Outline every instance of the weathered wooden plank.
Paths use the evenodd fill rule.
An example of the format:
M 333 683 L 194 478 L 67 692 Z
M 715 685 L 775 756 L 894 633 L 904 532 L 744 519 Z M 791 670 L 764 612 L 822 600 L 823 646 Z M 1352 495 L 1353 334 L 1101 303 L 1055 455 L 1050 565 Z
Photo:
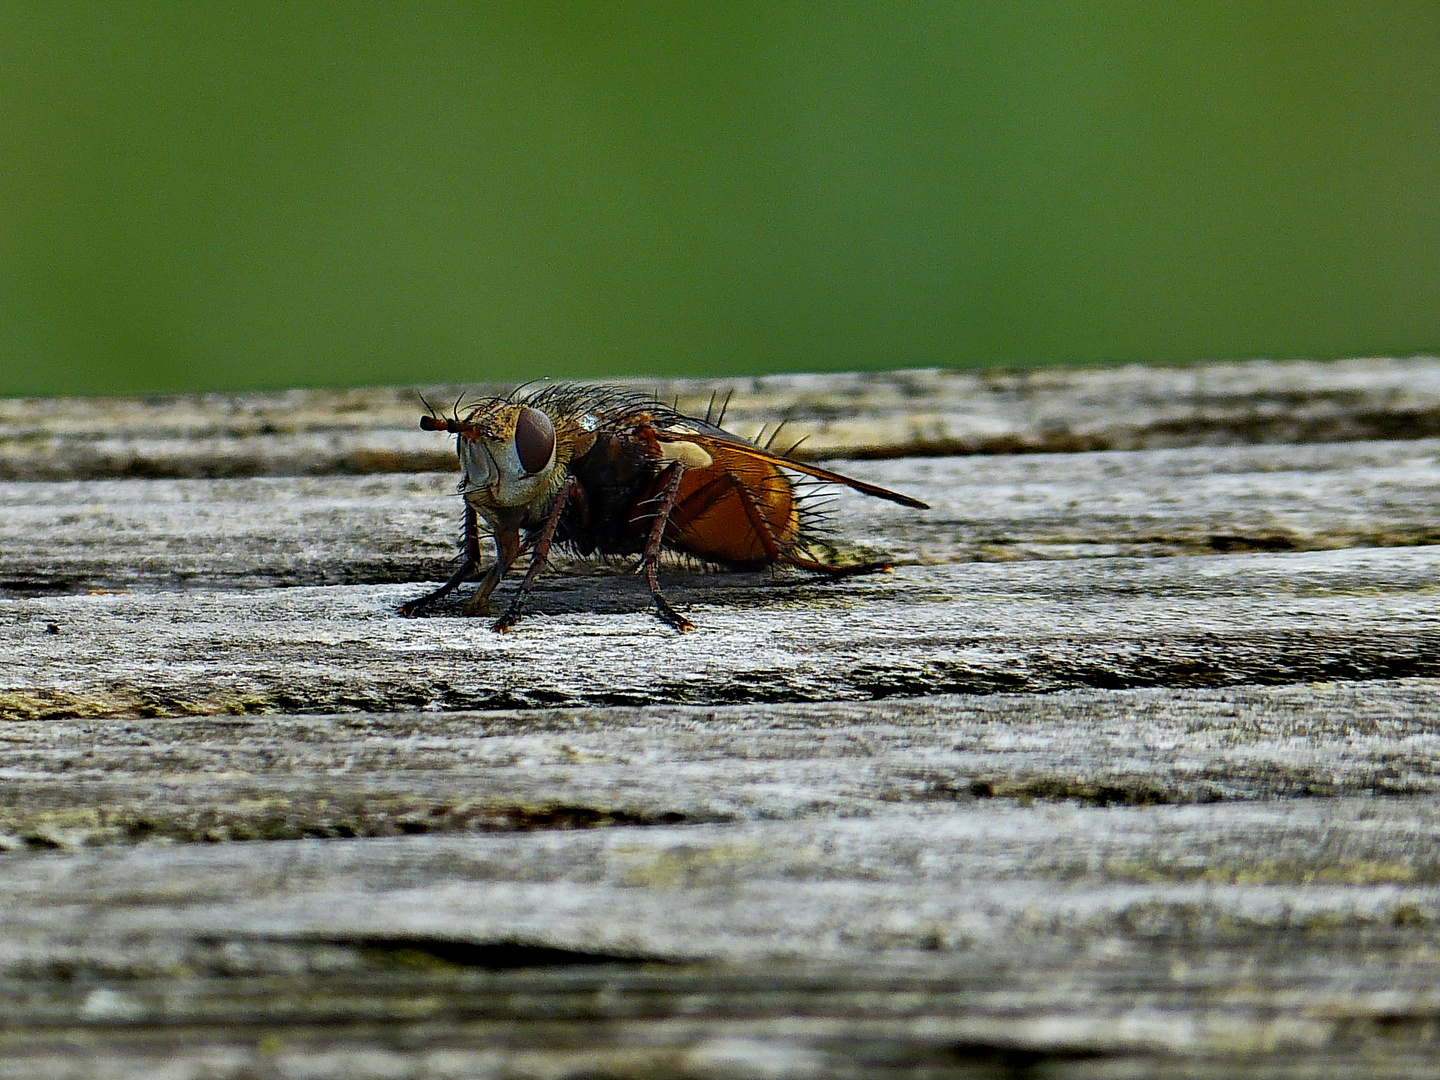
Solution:
M 965 964 L 966 953 L 1013 954 L 1032 936 L 1074 943 L 1106 937 L 1243 938 L 1264 931 L 1385 928 L 1440 920 L 1439 810 L 1430 798 L 1362 798 L 1142 808 L 972 803 L 962 811 L 895 810 L 862 818 L 548 831 L 506 836 L 410 837 L 337 843 L 297 841 L 233 845 L 145 845 L 10 859 L 3 927 L 9 968 L 57 947 L 143 938 L 415 938 L 480 942 L 524 941 L 606 956 L 686 961 L 830 958 L 871 959 L 887 950 L 949 951 L 951 964 Z
M 1410 441 L 1257 447 L 1245 446 L 1147 452 L 920 459 L 846 464 L 854 475 L 920 495 L 934 503 L 929 512 L 913 512 L 843 492 L 834 500 L 831 525 L 837 539 L 880 549 L 901 563 L 1320 549 L 1433 543 L 1440 535 L 1440 439 Z M 449 474 L 422 473 L 383 476 L 228 480 L 118 480 L 83 483 L 0 483 L 0 596 L 101 589 L 261 588 L 274 586 L 415 582 L 447 577 L 455 549 L 459 508 Z
M 1313 1012 L 1298 1017 L 1287 1007 L 1312 988 L 1305 977 L 1322 964 L 1283 966 L 1262 939 L 1239 949 L 1215 949 L 1201 962 L 1172 961 L 1170 975 L 1137 969 L 1123 954 L 1112 956 L 1107 974 L 1087 981 L 1053 968 L 1044 949 L 1034 949 L 1023 965 L 997 969 L 980 958 L 950 979 L 894 970 L 895 964 L 841 971 L 825 964 L 647 969 L 615 965 L 578 967 L 563 978 L 458 969 L 424 951 L 435 943 L 376 942 L 306 949 L 228 940 L 184 957 L 198 966 L 236 970 L 259 958 L 292 961 L 285 974 L 227 979 L 222 997 L 211 980 L 198 975 L 169 999 L 213 1008 L 176 1023 L 134 988 L 81 982 L 65 995 L 89 1023 L 53 1022 L 31 1037 L 8 1032 L 0 1076 L 385 1077 L 643 1076 L 648 1077 L 794 1077 L 1231 1076 L 1433 1077 L 1426 1027 L 1434 1007 L 1386 1011 L 1396 997 L 1374 973 L 1357 985 L 1359 1002 L 1316 996 Z M 1406 972 L 1404 953 L 1370 945 L 1372 960 Z M 552 1012 L 533 1020 L 522 1011 L 542 999 Z M 1197 994 L 1188 999 L 1173 989 L 1188 974 Z M 305 1022 L 319 999 L 329 1004 L 321 1022 Z M 1129 999 L 1114 992 L 1118 984 L 1134 988 Z
M 449 474 L 341 475 L 448 466 L 448 441 L 413 431 L 415 405 L 393 390 L 90 403 L 0 402 L 0 474 L 52 478 L 0 488 L 0 1076 L 529 1076 L 1440 1075 L 1436 1030 L 1440 863 L 1436 858 L 1440 608 L 1436 602 L 1440 362 L 1410 361 L 763 380 L 741 387 L 738 428 L 786 415 L 815 429 L 824 454 L 854 455 L 1208 444 L 1189 450 L 851 461 L 845 469 L 935 502 L 926 515 L 843 496 L 834 523 L 844 541 L 895 555 L 896 574 L 834 584 L 668 570 L 667 588 L 701 625 L 683 638 L 646 616 L 644 588 L 622 571 L 562 563 L 515 634 L 501 637 L 445 605 L 431 619 L 399 620 L 392 608 L 447 571 L 457 513 Z M 256 478 L 85 480 L 110 475 Z
M 1213 690 L 1074 691 L 1045 695 L 944 696 L 849 703 L 197 718 L 80 719 L 0 723 L 0 846 L 21 850 L 138 842 L 433 834 L 878 815 L 909 805 L 932 811 L 992 798 L 1137 806 L 1345 796 L 1433 795 L 1440 790 L 1440 682 L 1413 680 Z
M 0 1030 L 11 1061 L 36 1054 L 38 1028 L 144 1061 L 161 1051 L 199 1063 L 187 1036 L 214 1024 L 245 1024 L 247 1039 L 209 1037 L 243 1062 L 263 1061 L 268 1033 L 312 1050 L 339 1044 L 349 1056 L 318 1075 L 403 1064 L 407 1075 L 449 1075 L 415 1050 L 492 1051 L 495 1070 L 594 1068 L 625 1044 L 669 1052 L 639 1061 L 658 1075 L 695 1075 L 684 1060 L 723 1038 L 746 1040 L 778 1076 L 823 1074 L 851 1056 L 905 1075 L 962 1075 L 971 1050 L 1025 1055 L 1062 1075 L 1066 1061 L 1135 1068 L 1183 1055 L 1190 1075 L 1223 1075 L 1251 1056 L 1361 1066 L 1383 1030 L 1397 1047 L 1377 1063 L 1406 1066 L 1433 1044 L 1440 884 L 1434 855 L 1440 822 L 1432 800 L 1365 799 L 1187 807 L 1030 809 L 987 804 L 941 815 L 898 812 L 864 818 L 476 837 L 138 848 L 12 861 L 0 954 L 11 991 L 5 1007 L 20 1031 Z M 323 1042 L 302 1023 L 325 1023 Z M 783 1067 L 796 1054 L 808 1068 Z
M 1089 450 L 1268 442 L 1299 443 L 1440 436 L 1440 359 L 1422 358 L 1324 362 L 1253 362 L 1183 366 L 970 371 L 937 371 L 779 376 L 728 381 L 633 381 L 629 384 L 702 414 L 713 392 L 735 391 L 727 416 L 742 434 L 785 420 L 809 438 L 804 452 L 819 457 Z M 450 468 L 453 460 L 443 440 L 416 432 L 417 394 L 397 388 L 90 400 L 0 400 L 0 479 L 60 479 L 135 476 L 201 477 L 406 471 Z M 448 403 L 468 391 L 466 387 L 429 387 L 429 400 Z M 474 385 L 472 393 L 509 389 Z
M 447 616 L 403 620 L 393 613 L 415 586 L 345 586 L 254 591 L 39 596 L 6 603 L 0 621 L 0 716 L 10 719 L 268 711 L 312 711 L 819 700 L 980 691 L 1187 685 L 1440 675 L 1440 605 L 1432 584 L 1440 574 L 1440 546 L 1165 559 L 1099 559 L 901 567 L 894 573 L 830 584 L 775 584 L 758 575 L 669 574 L 669 595 L 700 623 L 700 631 L 680 636 L 646 613 L 647 593 L 634 576 L 554 578 L 515 632 L 497 636 L 485 620 Z

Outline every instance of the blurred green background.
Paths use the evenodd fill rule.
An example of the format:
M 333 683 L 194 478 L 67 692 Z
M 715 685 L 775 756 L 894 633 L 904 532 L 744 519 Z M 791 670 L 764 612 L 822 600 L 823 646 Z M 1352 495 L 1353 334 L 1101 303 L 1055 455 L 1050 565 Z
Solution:
M 1440 348 L 1440 12 L 1436 3 L 736 3 L 37 3 L 0 0 L 0 394 L 92 393 L 629 374 L 713 374 L 940 365 L 1416 353 Z

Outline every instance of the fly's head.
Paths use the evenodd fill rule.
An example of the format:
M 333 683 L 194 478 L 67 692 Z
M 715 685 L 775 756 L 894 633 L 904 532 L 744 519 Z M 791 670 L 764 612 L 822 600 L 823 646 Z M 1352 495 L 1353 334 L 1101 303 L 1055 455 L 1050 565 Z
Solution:
M 518 512 L 521 519 L 544 515 L 554 494 L 563 485 L 574 442 L 566 426 L 544 410 L 505 399 L 489 399 L 476 404 L 464 418 L 449 419 L 428 415 L 421 418 L 422 429 L 452 431 L 457 437 L 457 452 L 462 469 L 461 494 L 486 518 Z

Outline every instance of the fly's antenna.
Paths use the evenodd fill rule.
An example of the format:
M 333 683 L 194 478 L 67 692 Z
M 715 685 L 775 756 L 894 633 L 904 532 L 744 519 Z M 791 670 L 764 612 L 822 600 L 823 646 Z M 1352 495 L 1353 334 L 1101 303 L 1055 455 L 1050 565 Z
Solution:
M 420 418 L 420 429 L 427 431 L 445 431 L 449 433 L 462 435 L 472 439 L 480 436 L 482 430 L 479 426 L 468 421 L 425 415 Z
M 420 418 L 420 426 L 422 430 L 430 431 L 443 430 L 451 432 L 457 431 L 460 423 L 457 412 L 455 420 L 448 419 L 436 413 L 434 408 L 421 392 L 415 391 L 428 412 Z
M 452 407 L 450 418 L 437 413 L 433 406 L 417 391 L 428 412 L 420 418 L 420 429 L 427 431 L 445 431 L 452 434 L 464 435 L 468 438 L 476 438 L 481 430 L 474 424 L 459 418 L 458 411 L 464 396 L 463 392 Z

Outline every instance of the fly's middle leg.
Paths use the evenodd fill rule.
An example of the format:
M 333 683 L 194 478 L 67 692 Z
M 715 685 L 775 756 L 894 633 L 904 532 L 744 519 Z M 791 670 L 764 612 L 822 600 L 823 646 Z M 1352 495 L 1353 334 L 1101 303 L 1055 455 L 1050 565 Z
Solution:
M 507 632 L 519 621 L 532 590 L 533 586 L 548 558 L 549 551 L 563 511 L 568 502 L 579 491 L 579 482 L 572 477 L 556 497 L 540 533 L 535 541 L 530 565 L 515 596 L 506 611 L 491 627 L 496 632 Z
M 503 529 L 497 528 L 494 537 L 496 551 L 495 560 L 483 578 L 478 588 L 462 608 L 462 615 L 472 617 L 487 614 L 489 610 L 489 598 L 521 552 L 521 540 L 518 527 L 512 526 Z
M 659 618 L 681 632 L 687 632 L 695 628 L 692 622 L 674 610 L 658 588 L 657 565 L 661 545 L 670 514 L 675 505 L 685 469 L 684 463 L 677 461 L 668 466 L 669 477 L 659 497 L 659 503 L 643 553 L 642 566 Z

